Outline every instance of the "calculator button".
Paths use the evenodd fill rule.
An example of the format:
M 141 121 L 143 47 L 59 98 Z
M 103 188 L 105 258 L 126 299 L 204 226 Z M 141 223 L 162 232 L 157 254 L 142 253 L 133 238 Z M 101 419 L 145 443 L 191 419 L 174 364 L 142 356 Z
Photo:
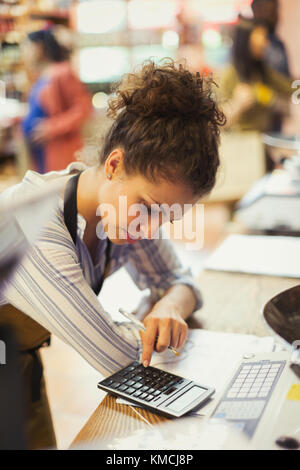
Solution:
M 269 392 L 261 392 L 263 391 L 259 392 L 258 397 L 267 397 L 268 393 Z
M 169 388 L 166 392 L 164 392 L 165 395 L 169 395 L 175 391 L 176 389 L 177 391 L 177 388 L 173 386 L 174 387 Z
M 142 379 L 144 378 L 140 375 L 136 375 L 138 376 L 135 376 L 135 380 L 138 381 L 144 380 Z
M 117 382 L 113 382 L 110 386 L 112 388 L 117 389 L 121 384 Z
M 120 376 L 126 376 L 128 372 L 127 370 L 123 370 L 118 373 Z
M 141 399 L 145 399 L 148 395 L 148 393 L 143 393 L 140 397 Z
M 126 382 L 127 380 L 127 378 L 123 377 L 118 377 L 117 381 L 118 379 L 118 383 L 119 382 L 122 384 Z
M 152 395 L 148 395 L 147 399 L 146 397 L 145 400 L 145 401 L 149 402 L 149 401 L 153 400 L 154 396 Z
M 149 387 L 147 386 L 143 386 L 141 389 L 142 392 L 145 392 L 149 390 Z
M 142 384 L 140 383 L 134 383 L 132 386 L 136 389 L 140 389 L 142 386 Z
M 142 394 L 142 392 L 138 390 L 139 391 L 137 391 L 131 396 L 138 397 Z
M 153 384 L 152 383 L 151 388 L 157 389 L 155 390 L 160 389 L 160 384 Z
M 247 396 L 250 398 L 254 398 L 257 397 L 257 392 L 249 392 Z
M 157 381 L 158 382 L 162 385 L 160 386 L 163 386 L 169 383 L 170 381 L 170 380 L 165 378 L 160 378 L 160 381 L 158 378 Z
M 127 385 L 122 384 L 118 389 L 120 391 L 124 391 L 128 388 Z
M 103 385 L 108 386 L 109 386 L 114 383 L 114 380 L 110 379 L 108 379 L 104 381 L 103 384 Z
M 273 384 L 274 380 L 272 379 L 267 379 L 264 381 L 264 385 L 269 386 L 270 385 L 271 386 Z
M 126 376 L 131 379 L 132 378 L 136 376 L 136 373 L 135 372 L 131 372 Z
M 152 393 L 155 397 L 160 395 L 161 394 L 160 390 L 157 390 Z
M 172 380 L 167 384 L 170 386 L 175 384 L 176 382 L 176 380 Z
M 150 388 L 148 391 L 148 393 L 153 394 L 157 391 L 153 388 Z
M 132 386 L 136 383 L 132 380 L 128 380 L 126 383 L 127 386 Z
M 128 394 L 130 395 L 136 392 L 136 389 L 131 387 L 129 387 L 128 389 L 127 387 L 126 394 Z M 119 389 L 120 391 L 120 388 Z
M 133 366 L 129 366 L 125 369 L 127 372 L 132 371 L 135 369 L 135 366 L 131 365 Z

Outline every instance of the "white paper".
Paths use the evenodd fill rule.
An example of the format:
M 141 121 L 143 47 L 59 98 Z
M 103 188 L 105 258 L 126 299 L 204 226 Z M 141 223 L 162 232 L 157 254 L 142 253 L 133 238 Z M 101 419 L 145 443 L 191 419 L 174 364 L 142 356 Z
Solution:
M 205 268 L 215 270 L 238 272 L 266 275 L 285 277 L 300 278 L 300 238 L 294 237 L 268 236 L 234 235 L 230 235 L 215 251 L 208 259 L 205 263 Z

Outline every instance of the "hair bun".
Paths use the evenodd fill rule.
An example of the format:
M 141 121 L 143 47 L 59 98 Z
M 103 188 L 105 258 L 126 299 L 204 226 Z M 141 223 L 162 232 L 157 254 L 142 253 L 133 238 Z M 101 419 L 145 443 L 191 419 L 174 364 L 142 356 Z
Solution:
M 185 118 L 194 117 L 208 111 L 201 109 L 203 98 L 202 93 L 207 93 L 208 87 L 205 86 L 206 80 L 199 73 L 193 74 L 181 65 L 177 67 L 172 60 L 164 59 L 164 64 L 160 66 L 155 65 L 154 61 L 147 61 L 142 67 L 140 73 L 130 74 L 125 75 L 116 89 L 116 98 L 110 100 L 109 107 L 109 115 L 114 118 L 119 112 L 126 111 L 142 118 L 153 117 L 164 118 L 187 117 Z

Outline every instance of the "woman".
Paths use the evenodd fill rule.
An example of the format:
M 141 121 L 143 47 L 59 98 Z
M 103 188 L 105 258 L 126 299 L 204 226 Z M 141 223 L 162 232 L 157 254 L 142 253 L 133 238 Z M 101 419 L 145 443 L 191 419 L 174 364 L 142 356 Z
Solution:
M 232 63 L 222 73 L 220 79 L 220 93 L 224 102 L 224 110 L 227 120 L 227 127 L 236 130 L 256 130 L 260 132 L 267 132 L 272 126 L 272 115 L 278 110 L 287 112 L 289 101 L 292 93 L 291 80 L 287 77 L 275 71 L 265 64 L 264 57 L 269 43 L 268 36 L 268 28 L 262 23 L 254 23 L 243 19 L 236 29 L 234 38 L 232 54 Z
M 185 204 L 193 204 L 213 187 L 219 162 L 218 150 L 219 128 L 224 122 L 224 117 L 213 100 L 210 83 L 171 62 L 158 66 L 149 61 L 138 73 L 125 76 L 116 90 L 115 98 L 110 101 L 109 112 L 114 121 L 105 139 L 98 165 L 89 168 L 81 163 L 73 163 L 65 170 L 44 175 L 28 172 L 21 184 L 7 191 L 1 197 L 3 205 L 7 199 L 20 197 L 34 186 L 43 186 L 58 179 L 65 184 L 65 191 L 54 218 L 46 227 L 26 258 L 14 279 L 8 286 L 2 303 L 8 303 L 0 315 L 8 321 L 12 318 L 11 305 L 13 305 L 14 324 L 20 325 L 26 316 L 27 337 L 33 337 L 28 320 L 33 321 L 34 339 L 26 346 L 37 347 L 53 333 L 71 345 L 103 375 L 108 375 L 139 357 L 147 368 L 154 350 L 161 352 L 169 346 L 180 348 L 184 345 L 187 332 L 186 319 L 201 306 L 201 296 L 188 271 L 182 268 L 167 240 L 150 235 L 152 228 L 159 229 L 165 219 L 160 208 L 163 204 L 183 208 Z M 146 330 L 141 336 L 130 323 L 114 322 L 101 306 L 98 297 L 104 277 L 113 273 L 123 265 L 140 289 L 151 288 L 150 308 L 144 319 Z M 43 426 L 48 428 L 44 441 L 34 441 L 36 445 L 53 445 L 53 431 L 48 407 L 44 406 L 44 423 L 32 427 L 32 434 Z M 144 212 L 137 225 L 134 209 L 136 204 L 142 205 Z
M 84 86 L 73 73 L 69 60 L 69 51 L 57 41 L 52 30 L 48 29 L 30 33 L 24 47 L 24 60 L 29 72 L 38 78 L 31 91 L 29 99 L 29 112 L 23 123 L 23 128 L 33 159 L 35 169 L 41 173 L 54 170 L 62 170 L 75 159 L 74 155 L 82 146 L 80 131 L 83 124 L 91 113 L 91 100 Z

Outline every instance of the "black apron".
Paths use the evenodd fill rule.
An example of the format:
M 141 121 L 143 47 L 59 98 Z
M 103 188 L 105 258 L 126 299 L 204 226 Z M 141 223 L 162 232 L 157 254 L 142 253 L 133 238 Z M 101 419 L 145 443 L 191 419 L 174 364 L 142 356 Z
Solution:
M 70 178 L 66 186 L 65 192 L 64 203 L 64 220 L 67 228 L 75 245 L 76 245 L 77 235 L 77 217 L 78 213 L 77 206 L 77 192 L 78 182 L 81 172 L 79 172 L 74 176 Z M 104 281 L 105 275 L 107 271 L 110 258 L 111 243 L 108 237 L 107 242 L 105 253 L 105 263 L 103 275 L 96 286 L 92 288 L 97 296 L 101 290 Z

